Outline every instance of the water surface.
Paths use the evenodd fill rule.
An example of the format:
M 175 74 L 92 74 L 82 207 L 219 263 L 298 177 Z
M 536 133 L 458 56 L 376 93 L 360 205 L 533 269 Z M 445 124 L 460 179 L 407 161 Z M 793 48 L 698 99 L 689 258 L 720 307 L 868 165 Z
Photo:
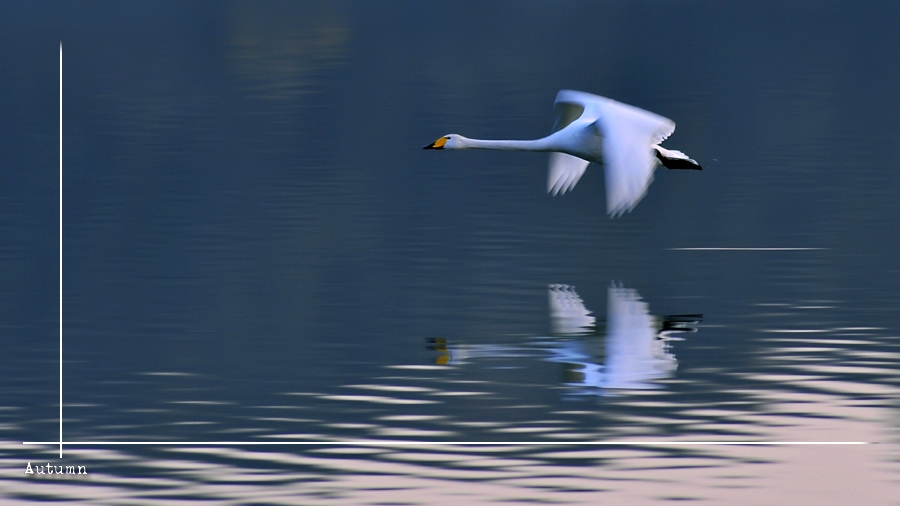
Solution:
M 0 60 L 0 228 L 0 323 L 4 330 L 0 496 L 8 503 L 46 499 L 89 504 L 262 503 L 269 504 L 650 503 L 683 500 L 713 504 L 897 504 L 900 496 L 900 322 L 897 317 L 900 277 L 896 153 L 900 43 L 893 22 L 900 13 L 892 2 L 850 6 L 812 2 L 623 2 L 402 4 L 196 3 L 13 5 L 3 7 Z M 537 138 L 552 128 L 552 100 L 562 87 L 597 93 L 674 118 L 679 128 L 665 144 L 702 162 L 704 171 L 659 171 L 644 200 L 629 214 L 611 221 L 605 214 L 603 171 L 592 165 L 572 193 L 554 198 L 545 194 L 547 156 L 535 153 L 422 151 L 420 147 L 449 132 L 484 138 Z M 64 436 L 67 441 L 334 442 L 332 446 L 67 446 L 62 462 L 88 466 L 90 479 L 24 475 L 26 463 L 58 463 L 58 448 L 21 445 L 58 439 L 58 41 L 64 49 Z M 866 441 L 866 446 L 641 446 L 635 442 L 742 441 Z M 677 248 L 810 248 L 738 251 Z M 516 443 L 486 446 L 438 445 L 447 442 Z M 613 447 L 583 445 L 591 440 L 624 443 Z

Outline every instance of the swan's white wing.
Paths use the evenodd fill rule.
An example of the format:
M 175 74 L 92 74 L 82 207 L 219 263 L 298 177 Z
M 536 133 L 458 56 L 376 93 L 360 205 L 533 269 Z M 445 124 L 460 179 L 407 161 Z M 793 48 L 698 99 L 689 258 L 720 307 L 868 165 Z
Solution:
M 603 136 L 603 151 L 606 179 L 608 213 L 612 216 L 617 216 L 632 210 L 643 197 L 652 181 L 657 162 L 652 148 L 674 132 L 675 124 L 671 120 L 638 108 L 607 99 L 597 102 L 599 114 L 595 124 Z
M 581 120 L 593 120 L 597 135 L 601 136 L 606 178 L 608 214 L 617 216 L 631 210 L 643 197 L 652 181 L 653 172 L 657 164 L 652 148 L 673 133 L 675 125 L 671 120 L 645 110 L 592 94 L 570 90 L 561 90 L 557 96 L 557 109 L 562 104 L 567 104 L 570 109 L 581 110 Z M 559 188 L 566 187 L 560 183 Z
M 549 285 L 548 293 L 551 322 L 555 334 L 572 335 L 588 333 L 595 324 L 595 319 L 586 308 L 582 300 L 572 286 L 561 284 Z
M 567 94 L 567 90 L 563 90 L 558 95 L 554 105 L 556 116 L 552 132 L 556 132 L 564 128 L 576 120 L 584 114 L 586 106 L 583 100 L 578 100 L 577 97 L 571 97 Z
M 635 290 L 614 286 L 610 286 L 609 294 L 607 325 L 605 373 L 604 386 L 610 388 L 640 389 L 653 387 L 649 381 L 667 376 L 674 367 L 674 357 L 661 351 L 657 342 L 655 327 L 647 305 Z
M 582 176 L 590 162 L 574 156 L 563 153 L 554 152 L 550 154 L 547 191 L 554 195 L 563 194 L 572 189 Z M 571 100 L 564 91 L 559 94 L 555 103 L 556 118 L 552 132 L 556 132 L 566 127 L 583 115 L 585 111 L 585 104 Z
M 547 191 L 554 195 L 563 194 L 572 189 L 582 176 L 590 162 L 574 156 L 563 153 L 553 152 L 550 156 Z
M 604 165 L 607 199 L 607 211 L 610 216 L 616 217 L 632 210 L 644 196 L 653 179 L 656 162 L 642 132 L 627 128 L 617 127 L 604 138 Z

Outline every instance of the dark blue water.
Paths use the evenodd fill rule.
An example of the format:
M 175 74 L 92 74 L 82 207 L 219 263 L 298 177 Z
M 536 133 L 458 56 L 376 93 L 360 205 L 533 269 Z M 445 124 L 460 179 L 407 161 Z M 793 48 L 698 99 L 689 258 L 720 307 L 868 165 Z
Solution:
M 712 504 L 897 504 L 900 496 L 900 251 L 897 153 L 900 71 L 899 9 L 893 3 L 751 2 L 238 3 L 139 3 L 9 3 L 0 8 L 0 333 L 3 345 L 0 399 L 0 494 L 6 503 L 45 499 L 90 504 L 164 504 L 198 500 L 226 504 L 652 503 L 679 499 Z M 660 170 L 641 204 L 618 220 L 607 218 L 602 168 L 592 165 L 573 191 L 557 198 L 546 195 L 546 154 L 424 151 L 420 147 L 449 132 L 481 138 L 538 138 L 551 131 L 553 97 L 563 87 L 601 94 L 670 117 L 679 127 L 666 144 L 702 162 L 703 172 Z M 21 444 L 59 439 L 59 43 L 63 44 L 63 438 L 75 446 Z M 863 441 L 865 446 L 642 446 L 646 441 Z M 85 465 L 90 477 L 25 475 L 27 463 Z M 109 442 L 335 442 L 334 446 L 244 445 L 103 445 Z M 679 248 L 804 248 L 788 250 L 685 250 Z M 513 445 L 445 446 L 446 442 L 501 442 Z M 591 441 L 633 443 L 612 447 L 578 444 Z

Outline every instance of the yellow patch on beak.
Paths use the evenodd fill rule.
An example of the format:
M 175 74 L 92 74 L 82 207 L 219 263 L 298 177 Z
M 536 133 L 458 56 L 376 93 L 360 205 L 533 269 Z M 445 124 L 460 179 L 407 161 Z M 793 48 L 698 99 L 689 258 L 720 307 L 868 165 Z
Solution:
M 431 144 L 425 147 L 424 149 L 443 149 L 448 139 L 447 137 L 441 137 L 435 141 Z

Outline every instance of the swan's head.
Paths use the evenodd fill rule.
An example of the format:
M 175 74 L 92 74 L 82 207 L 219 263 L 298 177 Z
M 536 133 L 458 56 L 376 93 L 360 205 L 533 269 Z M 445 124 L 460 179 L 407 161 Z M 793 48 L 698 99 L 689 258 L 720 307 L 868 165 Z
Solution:
M 464 147 L 463 143 L 464 137 L 456 134 L 449 134 L 439 138 L 432 143 L 424 147 L 423 149 L 460 149 Z

